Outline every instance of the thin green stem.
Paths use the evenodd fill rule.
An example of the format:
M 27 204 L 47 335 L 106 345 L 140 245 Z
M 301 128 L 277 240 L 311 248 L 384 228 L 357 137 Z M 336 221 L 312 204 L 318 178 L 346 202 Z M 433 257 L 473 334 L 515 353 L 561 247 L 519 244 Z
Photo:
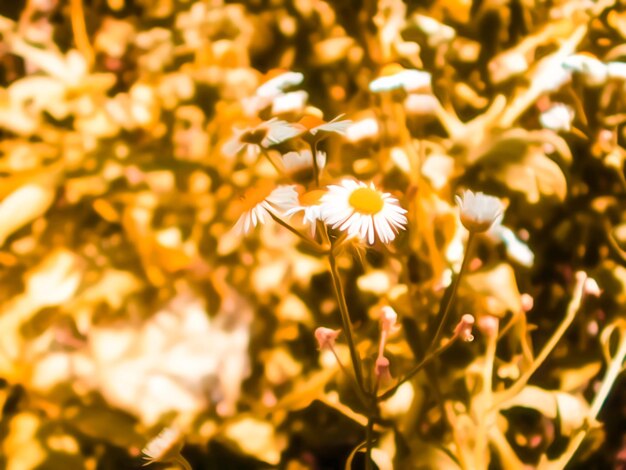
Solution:
M 177 463 L 185 470 L 193 470 L 191 466 L 187 460 L 180 454 L 178 454 L 174 460 Z
M 364 386 L 364 380 L 361 367 L 361 363 L 353 337 L 352 327 L 343 287 L 339 274 L 337 266 L 337 260 L 332 248 L 328 254 L 330 267 L 330 271 L 333 282 L 334 291 L 339 305 L 342 323 L 349 349 L 352 363 L 357 383 L 358 389 L 364 396 L 369 396 Z
M 526 385 L 532 376 L 545 360 L 554 348 L 574 319 L 577 312 L 581 305 L 584 292 L 584 287 L 587 277 L 583 272 L 582 275 L 578 276 L 577 283 L 574 290 L 573 296 L 568 306 L 565 317 L 529 368 L 511 387 L 497 394 L 493 401 L 493 408 L 497 408 L 503 403 L 517 395 Z
M 374 416 L 370 413 L 367 424 L 366 431 L 366 451 L 365 470 L 372 470 L 372 460 L 371 456 L 373 444 L 373 434 Z
M 268 152 L 264 151 L 262 151 L 263 156 L 266 158 L 279 175 L 283 174 L 283 171 L 280 169 L 276 163 L 271 157 Z
M 623 364 L 626 357 L 626 331 L 621 333 L 620 340 L 618 344 L 616 354 L 611 360 L 605 374 L 600 387 L 597 392 L 591 404 L 586 420 L 588 424 L 593 423 L 601 409 L 614 383 L 619 375 L 625 369 Z M 575 454 L 587 435 L 589 427 L 585 426 L 574 435 L 564 453 L 555 461 L 550 462 L 545 465 L 540 465 L 539 469 L 546 470 L 555 470 L 565 468 Z
M 306 243 L 318 252 L 318 253 L 323 254 L 328 252 L 328 250 L 314 240 L 308 238 L 293 227 L 281 219 L 272 212 L 268 210 L 268 212 L 274 221 L 288 230 L 297 236 Z
M 317 149 L 317 141 L 315 140 L 316 141 L 309 142 L 312 154 L 312 165 L 315 184 L 315 188 L 319 188 L 319 178 L 320 170 L 318 166 L 316 155 Z
M 470 231 L 468 238 L 464 256 L 461 267 L 453 282 L 452 289 L 434 337 L 430 345 L 429 350 L 437 347 L 440 340 L 449 316 L 453 302 L 455 299 L 460 282 L 460 280 L 466 269 L 470 256 L 473 241 L 475 236 L 474 232 Z

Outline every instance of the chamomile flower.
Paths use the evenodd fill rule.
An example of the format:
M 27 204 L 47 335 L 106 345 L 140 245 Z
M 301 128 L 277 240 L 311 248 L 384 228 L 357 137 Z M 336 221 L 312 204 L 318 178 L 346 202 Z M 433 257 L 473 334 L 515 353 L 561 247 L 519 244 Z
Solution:
M 352 124 L 351 120 L 342 119 L 343 114 L 338 116 L 327 122 L 315 115 L 310 114 L 303 117 L 299 122 L 308 132 L 312 136 L 318 138 L 315 140 L 321 140 L 322 136 L 317 136 L 318 133 L 324 134 L 329 133 L 334 133 L 342 135 L 345 135 L 347 128 Z
M 398 64 L 391 64 L 384 67 L 379 77 L 369 83 L 369 90 L 376 93 L 399 89 L 403 89 L 407 92 L 411 92 L 430 87 L 431 83 L 431 74 L 424 71 L 413 69 L 406 69 Z
M 222 148 L 222 152 L 227 156 L 232 158 L 245 149 L 249 158 L 253 158 L 259 155 L 263 149 L 278 144 L 296 136 L 302 132 L 302 129 L 285 121 L 274 118 L 253 127 L 242 129 L 236 129 L 235 134 L 230 140 L 226 142 Z
M 293 86 L 300 85 L 304 79 L 304 75 L 298 72 L 284 71 L 276 71 L 277 74 L 270 78 L 257 88 L 256 93 L 257 96 L 273 99 L 279 96 L 287 89 Z
M 574 110 L 570 107 L 561 103 L 556 103 L 548 109 L 542 112 L 539 118 L 540 123 L 544 128 L 559 132 L 563 131 L 567 132 L 571 131 L 572 126 L 572 121 L 574 117 Z
M 282 212 L 297 205 L 298 201 L 297 197 L 298 195 L 293 185 L 282 185 L 274 188 L 272 184 L 268 182 L 264 182 L 248 189 L 238 202 L 237 208 L 241 214 L 233 228 L 234 232 L 241 235 L 248 233 L 259 224 L 264 224 L 268 218 L 271 218 L 270 212 L 282 216 Z
M 481 192 L 475 193 L 469 190 L 465 190 L 461 196 L 456 196 L 455 198 L 460 208 L 460 216 L 462 224 L 471 232 L 484 232 L 490 229 L 493 224 L 502 216 L 504 210 L 501 200 L 495 197 L 486 195 Z
M 328 192 L 321 197 L 321 216 L 324 222 L 342 231 L 346 231 L 350 237 L 358 237 L 372 245 L 378 237 L 383 243 L 388 243 L 394 240 L 399 230 L 404 228 L 407 223 L 406 210 L 399 206 L 398 200 L 387 193 L 380 192 L 372 183 L 368 185 L 362 182 L 345 179 L 338 185 L 332 185 L 328 187 Z
M 323 189 L 316 189 L 304 193 L 299 196 L 297 205 L 287 210 L 284 215 L 290 217 L 302 211 L 302 222 L 310 227 L 312 236 L 314 237 L 317 220 L 321 220 L 321 198 L 328 192 Z
M 143 465 L 148 465 L 155 462 L 171 462 L 178 459 L 183 445 L 182 436 L 179 430 L 175 428 L 169 427 L 163 429 L 157 436 L 147 443 L 145 447 L 142 450 L 143 457 L 146 461 Z
M 311 169 L 313 165 L 312 151 L 308 149 L 304 149 L 301 151 L 292 151 L 287 153 L 282 156 L 282 161 L 286 171 L 290 174 L 298 173 L 305 170 Z M 316 153 L 316 164 L 319 169 L 323 169 L 326 164 L 326 153 L 318 150 Z

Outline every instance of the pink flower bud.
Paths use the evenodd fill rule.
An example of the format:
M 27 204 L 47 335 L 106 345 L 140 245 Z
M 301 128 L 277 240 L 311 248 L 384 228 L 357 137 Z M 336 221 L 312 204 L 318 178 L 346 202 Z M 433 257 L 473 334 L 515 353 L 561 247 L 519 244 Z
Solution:
M 375 372 L 378 377 L 383 378 L 390 378 L 391 376 L 389 368 L 390 366 L 390 362 L 386 357 L 381 355 L 377 359 L 375 365 Z
M 526 293 L 522 293 L 520 298 L 521 302 L 521 307 L 523 312 L 528 312 L 532 309 L 534 305 L 534 301 L 533 297 Z
M 469 342 L 473 341 L 474 337 L 472 334 L 472 330 L 475 320 L 473 316 L 469 314 L 466 314 L 462 316 L 461 320 L 458 324 L 455 329 L 455 335 L 457 335 L 464 341 Z
M 318 343 L 318 349 L 322 350 L 327 347 L 333 349 L 335 341 L 339 334 L 341 330 L 333 330 L 328 328 L 322 327 L 318 327 L 315 331 L 315 336 Z
M 492 336 L 497 334 L 499 323 L 499 318 L 492 315 L 484 315 L 479 318 L 478 322 L 478 326 L 481 332 L 487 336 Z

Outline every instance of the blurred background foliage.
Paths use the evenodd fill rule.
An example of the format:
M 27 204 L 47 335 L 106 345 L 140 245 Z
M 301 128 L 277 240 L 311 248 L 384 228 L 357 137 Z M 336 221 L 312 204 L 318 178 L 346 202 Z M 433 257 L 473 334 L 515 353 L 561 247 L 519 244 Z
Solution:
M 238 196 L 261 180 L 285 181 L 264 159 L 225 155 L 223 148 L 235 130 L 277 117 L 293 123 L 310 113 L 328 120 L 344 113 L 352 122 L 344 137 L 332 136 L 319 145 L 328 155 L 325 183 L 347 176 L 376 181 L 410 210 L 410 228 L 390 248 L 362 246 L 341 259 L 347 298 L 364 357 L 374 357 L 380 305 L 390 304 L 399 312 L 403 328 L 389 344 L 392 375 L 398 377 L 419 357 L 420 339 L 432 326 L 452 273 L 461 261 L 464 234 L 452 198 L 465 186 L 500 196 L 508 205 L 502 229 L 480 239 L 456 311 L 517 320 L 498 348 L 494 377 L 501 386 L 512 384 L 562 320 L 577 270 L 596 278 L 603 295 L 584 304 L 558 346 L 527 387 L 499 416 L 503 435 L 522 463 L 534 468 L 543 456 L 558 457 L 576 428 L 592 426 L 572 468 L 619 468 L 626 460 L 626 383 L 619 378 L 596 423 L 583 423 L 605 367 L 600 332 L 624 315 L 626 306 L 625 85 L 619 66 L 597 69 L 570 57 L 580 52 L 604 65 L 626 60 L 626 5 L 618 1 L 467 0 L 395 1 L 260 0 L 244 2 L 213 0 L 14 0 L 0 4 L 0 440 L 0 467 L 8 469 L 117 469 L 141 466 L 140 449 L 162 428 L 175 423 L 186 433 L 183 453 L 195 468 L 341 469 L 350 453 L 363 439 L 366 420 L 350 386 L 331 356 L 318 352 L 313 333 L 316 326 L 341 327 L 326 263 L 278 225 L 267 224 L 245 239 L 232 233 Z M 464 429 L 463 409 L 478 376 L 485 340 L 478 331 L 474 343 L 455 344 L 437 363 L 437 387 L 422 373 L 383 406 L 374 458 L 379 468 L 459 468 L 447 444 Z M 390 66 L 428 71 L 431 82 L 418 88 L 373 92 L 369 84 Z M 303 81 L 266 100 L 259 99 L 258 87 L 287 70 L 303 73 Z M 275 158 L 304 146 L 299 138 L 271 148 Z M 502 468 L 501 460 L 493 456 L 491 468 Z

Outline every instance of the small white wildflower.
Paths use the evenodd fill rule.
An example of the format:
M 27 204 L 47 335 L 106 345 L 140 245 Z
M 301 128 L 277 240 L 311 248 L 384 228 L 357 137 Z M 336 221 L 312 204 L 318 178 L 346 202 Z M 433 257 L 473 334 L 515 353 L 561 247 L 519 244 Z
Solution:
M 392 64 L 383 68 L 380 77 L 369 83 L 369 90 L 376 93 L 398 89 L 402 89 L 408 92 L 417 91 L 417 90 L 430 87 L 431 83 L 431 74 L 427 72 L 414 69 L 405 69 L 397 64 Z
M 346 231 L 351 238 L 355 236 L 373 245 L 377 236 L 384 243 L 389 243 L 394 240 L 399 230 L 404 229 L 407 223 L 406 210 L 399 206 L 398 200 L 387 193 L 380 192 L 372 183 L 368 185 L 362 182 L 345 179 L 338 185 L 332 185 L 328 187 L 328 191 L 321 199 L 321 216 L 325 223 L 342 231 Z
M 298 196 L 294 185 L 282 185 L 275 188 L 271 183 L 265 182 L 257 185 L 248 189 L 241 198 L 236 205 L 240 215 L 233 229 L 236 234 L 246 234 L 258 224 L 264 224 L 269 213 L 282 212 L 296 205 Z
M 257 126 L 244 129 L 236 129 L 233 137 L 224 144 L 222 151 L 225 155 L 232 158 L 245 149 L 249 157 L 255 157 L 259 155 L 263 149 L 267 148 L 292 138 L 302 133 L 302 129 L 298 126 L 274 118 Z
M 182 434 L 178 429 L 170 427 L 163 429 L 157 436 L 147 443 L 145 447 L 142 450 L 143 457 L 146 461 L 143 465 L 148 465 L 155 462 L 170 462 L 178 459 L 183 445 Z
M 305 107 L 309 97 L 307 92 L 300 90 L 280 95 L 274 98 L 272 102 L 272 114 L 298 113 L 302 111 Z
M 285 217 L 290 217 L 300 212 L 303 212 L 302 222 L 310 227 L 310 231 L 312 236 L 315 234 L 316 222 L 321 219 L 321 198 L 325 195 L 327 191 L 323 189 L 316 189 L 301 194 L 298 198 L 297 204 L 285 212 Z
M 389 333 L 395 328 L 398 316 L 394 309 L 390 306 L 386 306 L 382 308 L 381 325 L 381 329 Z
M 370 117 L 368 118 L 364 118 L 349 125 L 346 130 L 346 137 L 349 142 L 355 143 L 368 138 L 373 139 L 377 138 L 380 132 L 380 127 L 377 119 Z
M 607 65 L 592 56 L 585 54 L 574 54 L 564 59 L 562 63 L 562 67 L 567 70 L 570 70 L 582 74 L 584 77 L 585 83 L 590 86 L 600 86 L 605 84 L 608 77 L 608 70 Z
M 490 229 L 490 228 L 503 213 L 503 206 L 501 200 L 495 197 L 486 195 L 481 192 L 475 194 L 469 190 L 465 190 L 461 196 L 456 196 L 455 198 L 460 208 L 460 216 L 462 224 L 471 232 L 484 232 Z
M 282 94 L 287 88 L 301 84 L 304 79 L 303 73 L 287 71 L 271 78 L 256 89 L 256 96 L 273 99 Z
M 541 114 L 539 118 L 541 124 L 544 128 L 558 132 L 564 131 L 567 132 L 571 131 L 573 118 L 574 118 L 574 110 L 570 107 L 561 103 L 557 103 L 552 106 Z
M 303 170 L 311 169 L 313 166 L 312 152 L 308 148 L 297 152 L 293 151 L 287 153 L 282 156 L 282 161 L 286 171 L 291 174 L 299 172 Z M 318 169 L 323 169 L 326 164 L 326 153 L 319 150 L 316 153 L 316 162 Z

